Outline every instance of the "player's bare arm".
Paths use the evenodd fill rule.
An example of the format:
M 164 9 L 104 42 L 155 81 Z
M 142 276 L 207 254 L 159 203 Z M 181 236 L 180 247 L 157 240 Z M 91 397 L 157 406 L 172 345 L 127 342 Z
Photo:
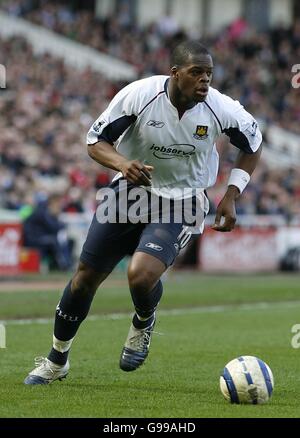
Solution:
M 88 153 L 90 157 L 100 164 L 111 169 L 121 172 L 126 179 L 133 184 L 140 185 L 151 186 L 151 173 L 154 169 L 153 166 L 146 165 L 142 163 L 138 160 L 129 160 L 121 154 L 115 150 L 113 146 L 109 142 L 101 141 L 93 145 L 88 145 Z
M 236 220 L 236 214 L 235 203 L 236 199 L 240 196 L 240 192 L 238 188 L 234 185 L 229 185 L 227 190 L 224 196 L 218 206 L 216 213 L 215 222 L 212 228 L 217 231 L 226 232 L 232 231 L 234 228 Z M 260 158 L 262 148 L 261 146 L 256 152 L 252 154 L 248 154 L 244 152 L 240 151 L 235 164 L 235 168 L 244 170 L 246 172 L 251 176 L 251 175 L 256 167 Z M 221 222 L 224 216 L 224 222 L 222 225 Z

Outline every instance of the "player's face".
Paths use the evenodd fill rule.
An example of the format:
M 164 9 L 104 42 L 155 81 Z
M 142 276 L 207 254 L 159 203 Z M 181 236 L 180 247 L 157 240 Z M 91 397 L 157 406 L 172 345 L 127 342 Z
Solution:
M 209 86 L 212 80 L 213 66 L 211 55 L 200 55 L 192 58 L 190 62 L 183 66 L 173 67 L 172 72 L 173 76 L 177 83 L 177 86 L 182 96 L 188 101 L 201 102 L 205 100 L 208 93 Z

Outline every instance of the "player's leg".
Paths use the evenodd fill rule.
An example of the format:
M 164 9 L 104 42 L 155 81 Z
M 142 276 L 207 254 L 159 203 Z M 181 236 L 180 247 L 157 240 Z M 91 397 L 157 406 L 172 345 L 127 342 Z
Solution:
M 122 239 L 126 241 L 126 224 L 100 224 L 94 215 L 80 258 L 80 262 L 76 273 L 65 289 L 56 310 L 53 340 L 53 347 L 47 358 L 40 359 L 36 367 L 25 380 L 25 384 L 46 384 L 63 377 L 67 374 L 69 366 L 68 359 L 68 354 L 73 340 L 81 323 L 86 317 L 88 313 L 95 293 L 98 287 L 101 283 L 109 274 L 126 253 L 125 248 L 123 251 Z
M 135 309 L 135 312 L 124 347 L 121 354 L 120 363 L 120 368 L 125 371 L 132 371 L 139 367 L 145 360 L 148 354 L 150 345 L 151 337 L 155 323 L 155 310 L 158 304 L 162 294 L 162 285 L 160 278 L 163 273 L 167 268 L 166 264 L 154 256 L 143 252 L 135 252 L 128 269 L 128 278 L 130 290 Z
M 73 340 L 78 330 L 80 325 L 89 313 L 90 307 L 95 294 L 99 286 L 109 274 L 109 272 L 98 273 L 92 268 L 83 262 L 79 262 L 79 265 L 75 274 L 64 290 L 62 297 L 56 309 L 53 339 L 53 347 L 47 358 L 56 364 L 63 365 L 67 362 L 68 353 Z
M 109 272 L 99 273 L 84 263 L 80 262 L 77 271 L 64 290 L 62 297 L 56 309 L 53 338 L 53 346 L 47 358 L 36 358 L 36 368 L 32 370 L 23 383 L 31 385 L 51 383 L 58 379 L 60 380 L 66 376 L 69 370 L 69 364 L 68 357 L 71 346 L 80 325 L 88 314 L 92 301 L 97 289 L 102 282 L 109 274 Z
M 120 366 L 123 371 L 132 371 L 139 367 L 145 360 L 149 351 L 151 336 L 155 322 L 155 311 L 163 292 L 163 288 L 160 277 L 174 261 L 179 252 L 180 248 L 188 242 L 192 235 L 187 232 L 187 227 L 181 224 L 155 224 L 153 223 L 146 226 L 141 235 L 140 240 L 129 266 L 128 275 L 129 285 L 135 309 L 135 313 L 132 322 L 120 359 Z
M 167 268 L 166 264 L 153 255 L 137 251 L 133 256 L 128 269 L 128 278 L 130 290 L 136 313 L 134 318 L 135 326 L 138 328 L 143 328 L 147 326 L 147 322 L 153 317 L 154 313 L 162 294 L 162 286 L 160 278 Z

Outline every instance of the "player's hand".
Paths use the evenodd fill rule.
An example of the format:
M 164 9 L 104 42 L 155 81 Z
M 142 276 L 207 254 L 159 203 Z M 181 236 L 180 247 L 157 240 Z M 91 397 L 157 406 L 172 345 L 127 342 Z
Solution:
M 232 231 L 234 228 L 236 220 L 236 216 L 235 203 L 236 195 L 233 195 L 227 192 L 221 201 L 217 208 L 216 214 L 215 221 L 214 225 L 212 227 L 215 231 L 228 232 Z M 222 224 L 221 223 L 223 216 L 224 220 Z
M 130 182 L 135 185 L 151 186 L 152 182 L 151 180 L 152 178 L 151 172 L 155 169 L 153 166 L 143 164 L 137 160 L 127 161 L 122 165 L 121 171 L 124 177 Z

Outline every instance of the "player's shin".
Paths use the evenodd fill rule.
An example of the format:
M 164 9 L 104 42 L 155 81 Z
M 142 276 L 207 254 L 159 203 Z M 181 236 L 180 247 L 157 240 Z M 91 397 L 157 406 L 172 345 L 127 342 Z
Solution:
M 138 329 L 142 329 L 147 327 L 152 324 L 154 317 L 154 313 L 163 293 L 163 289 L 162 282 L 159 280 L 155 287 L 151 291 L 147 292 L 142 291 L 131 288 L 131 294 L 132 298 L 135 308 L 136 313 L 135 314 L 132 321 L 133 325 Z
M 93 298 L 94 294 L 79 290 L 71 291 L 71 280 L 65 289 L 62 297 L 56 309 L 53 340 L 53 347 L 48 356 L 48 359 L 56 364 L 63 365 L 67 362 L 69 350 L 73 340 L 81 323 L 87 317 Z

